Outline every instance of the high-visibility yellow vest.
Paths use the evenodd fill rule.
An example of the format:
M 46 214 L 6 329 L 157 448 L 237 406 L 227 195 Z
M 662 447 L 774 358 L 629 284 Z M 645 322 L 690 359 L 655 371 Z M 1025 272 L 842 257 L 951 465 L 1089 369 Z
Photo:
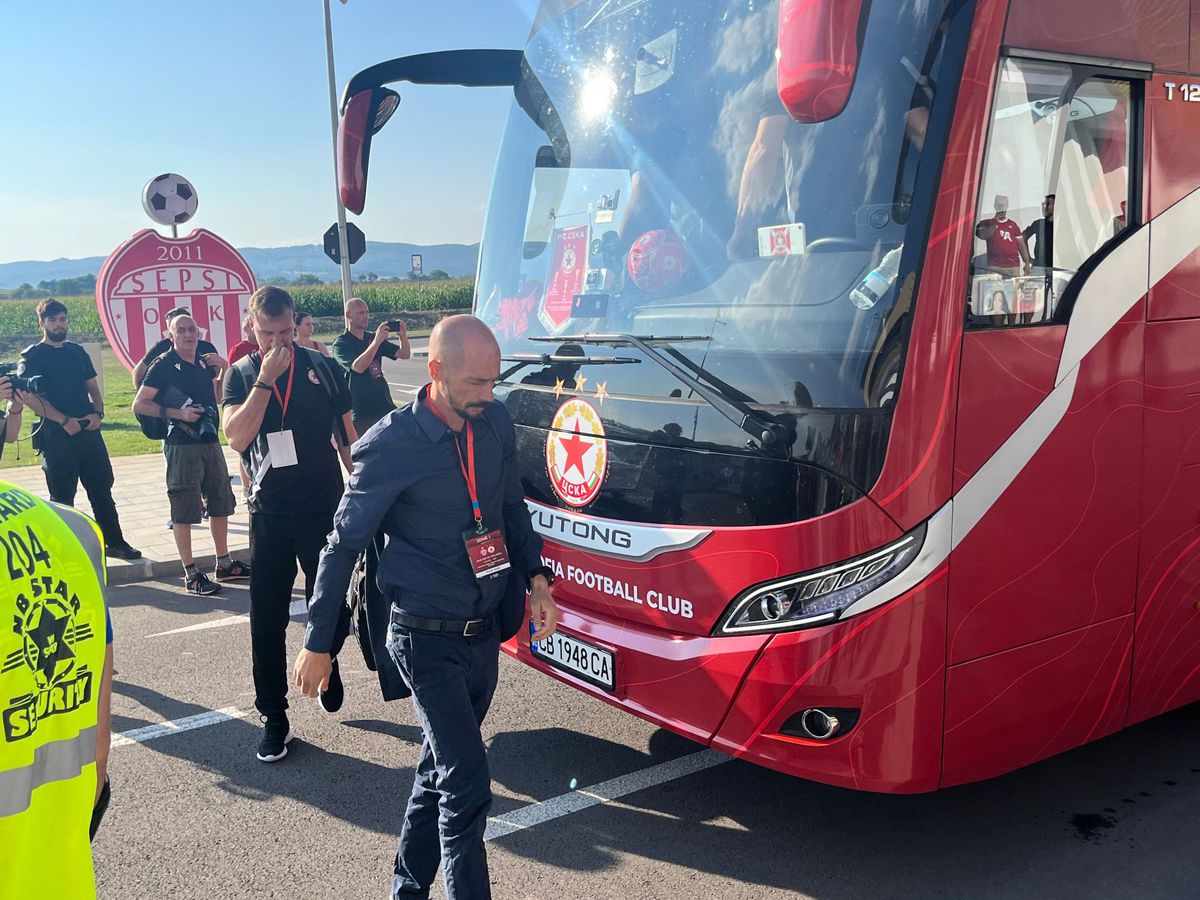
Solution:
M 0 898 L 52 898 L 66 900 L 96 897 L 88 827 L 95 797 L 98 706 L 105 654 L 106 626 L 104 591 L 106 576 L 101 533 L 95 523 L 75 510 L 49 503 L 0 480 Z

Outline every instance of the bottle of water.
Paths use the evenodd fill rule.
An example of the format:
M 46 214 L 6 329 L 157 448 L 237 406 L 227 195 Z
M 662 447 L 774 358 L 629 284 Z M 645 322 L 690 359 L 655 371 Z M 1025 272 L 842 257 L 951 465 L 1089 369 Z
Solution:
M 885 255 L 878 267 L 871 271 L 849 294 L 850 301 L 859 309 L 866 310 L 873 308 L 886 293 L 896 279 L 903 245 L 900 245 Z

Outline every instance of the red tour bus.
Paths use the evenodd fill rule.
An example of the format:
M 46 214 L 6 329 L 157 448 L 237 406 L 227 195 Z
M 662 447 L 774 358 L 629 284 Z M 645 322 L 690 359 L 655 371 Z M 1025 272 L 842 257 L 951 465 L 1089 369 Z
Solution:
M 546 0 L 524 50 L 433 53 L 382 63 L 354 77 L 344 99 L 339 163 L 346 206 L 362 211 L 371 137 L 398 105 L 386 82 L 508 86 L 514 92 L 483 232 L 474 311 L 495 328 L 506 362 L 498 394 L 514 415 L 528 507 L 557 577 L 562 633 L 532 649 L 527 636 L 505 648 L 524 662 L 595 697 L 713 748 L 803 778 L 874 792 L 919 792 L 997 776 L 1200 698 L 1200 169 L 1194 164 L 1200 117 L 1200 40 L 1186 0 L 1144 0 L 1135 17 L 1118 0 Z

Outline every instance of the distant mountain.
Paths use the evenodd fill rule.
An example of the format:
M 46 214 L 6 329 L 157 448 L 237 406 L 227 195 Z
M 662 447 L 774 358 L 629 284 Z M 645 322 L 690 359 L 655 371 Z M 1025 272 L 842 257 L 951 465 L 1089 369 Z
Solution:
M 371 271 L 381 277 L 404 277 L 411 269 L 411 254 L 422 253 L 424 274 L 440 269 L 455 277 L 475 275 L 479 245 L 446 244 L 425 246 L 412 244 L 368 241 L 365 255 L 352 267 L 356 277 Z M 301 274 L 312 273 L 329 282 L 339 280 L 340 269 L 325 256 L 320 246 L 315 244 L 276 248 L 238 248 L 261 282 L 276 277 L 291 279 Z M 98 273 L 105 257 L 89 257 L 80 259 L 61 258 L 47 261 L 22 261 L 0 264 L 0 289 L 18 288 L 23 282 L 36 286 L 39 281 L 60 279 Z
M 105 257 L 88 257 L 80 259 L 61 258 L 47 261 L 22 261 L 0 264 L 0 288 L 15 288 L 24 283 L 36 286 L 39 281 L 64 279 L 91 274 L 97 275 Z

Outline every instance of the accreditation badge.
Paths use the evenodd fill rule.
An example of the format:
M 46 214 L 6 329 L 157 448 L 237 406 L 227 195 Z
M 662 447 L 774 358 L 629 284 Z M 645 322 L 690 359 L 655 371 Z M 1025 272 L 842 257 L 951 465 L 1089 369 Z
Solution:
M 511 565 L 505 544 L 502 531 L 498 529 L 483 531 L 472 528 L 463 533 L 463 539 L 472 568 L 476 578 L 481 579 L 492 576 L 509 569 Z

